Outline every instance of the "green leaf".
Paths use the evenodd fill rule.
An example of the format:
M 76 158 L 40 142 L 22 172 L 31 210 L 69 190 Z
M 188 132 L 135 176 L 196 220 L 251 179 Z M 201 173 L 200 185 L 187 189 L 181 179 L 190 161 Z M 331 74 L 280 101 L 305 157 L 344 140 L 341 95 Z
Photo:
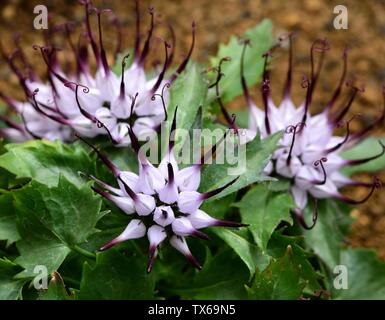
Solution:
M 67 293 L 64 283 L 62 278 L 58 272 L 54 272 L 51 279 L 47 290 L 39 294 L 39 296 L 38 300 L 70 300 L 71 298 Z
M 378 141 L 382 141 L 385 145 L 385 137 L 369 137 L 357 145 L 350 149 L 342 153 L 343 158 L 351 160 L 368 158 L 377 155 L 381 152 L 382 148 Z M 369 172 L 377 171 L 381 170 L 385 168 L 385 155 L 383 155 L 377 159 L 368 162 L 360 165 L 346 167 L 343 169 L 343 173 L 350 175 L 357 172 Z
M 20 144 L 9 144 L 5 146 L 8 152 L 0 156 L 0 167 L 1 167 L 16 175 L 17 178 L 32 178 L 41 183 L 51 186 L 56 186 L 58 183 L 60 173 L 75 184 L 84 184 L 84 179 L 78 176 L 78 171 L 89 172 L 94 170 L 94 163 L 82 147 L 78 144 L 67 145 L 58 141 L 52 142 L 44 140 L 33 140 Z
M 234 202 L 236 197 L 236 193 L 232 193 L 220 199 L 209 202 L 204 202 L 200 209 L 206 212 L 211 216 L 220 219 L 224 219 L 226 215 L 227 214 L 228 214 L 230 210 L 229 210 Z
M 304 283 L 300 278 L 300 267 L 294 259 L 294 255 L 291 246 L 288 246 L 285 255 L 281 258 L 275 261 L 272 261 L 268 268 L 262 272 L 256 274 L 252 286 L 248 289 L 249 299 L 270 299 L 274 300 L 278 299 L 283 300 L 289 300 L 298 299 L 301 295 L 304 288 Z
M 170 88 L 170 99 L 167 108 L 169 119 L 166 132 L 170 131 L 173 116 L 176 108 L 178 105 L 177 118 L 177 128 L 182 129 L 186 132 L 190 129 L 194 122 L 200 106 L 204 104 L 207 92 L 207 84 L 203 76 L 201 67 L 194 63 L 190 63 L 185 70 L 172 84 Z M 175 142 L 177 148 L 177 144 L 182 147 L 187 136 L 178 133 L 176 129 Z M 164 134 L 164 139 L 168 138 L 168 134 Z
M 7 246 L 13 243 L 20 239 L 20 236 L 16 224 L 16 216 L 14 210 L 13 201 L 13 197 L 11 193 L 6 193 L 0 196 L 0 240 L 7 240 Z
M 272 30 L 272 25 L 270 20 L 263 20 L 260 24 L 246 31 L 241 37 L 243 39 L 249 39 L 251 43 L 246 52 L 244 65 L 245 67 L 245 77 L 248 85 L 251 86 L 257 83 L 262 75 L 264 62 L 262 56 L 271 46 L 273 41 Z M 216 57 L 211 58 L 211 67 L 217 67 L 221 58 L 227 57 L 231 57 L 231 61 L 223 64 L 222 71 L 225 75 L 220 83 L 220 90 L 222 94 L 222 98 L 224 102 L 230 101 L 234 98 L 242 93 L 242 90 L 240 78 L 240 64 L 241 60 L 242 46 L 236 36 L 232 36 L 228 44 L 220 44 Z M 212 95 L 214 98 L 214 93 Z
M 261 140 L 257 137 L 246 145 L 246 148 L 240 148 L 238 158 L 241 161 L 233 165 L 226 162 L 223 164 L 218 164 L 214 163 L 206 166 L 203 170 L 200 191 L 205 192 L 221 187 L 235 178 L 235 175 L 229 175 L 229 169 L 233 170 L 236 169 L 240 174 L 238 180 L 229 187 L 216 196 L 209 199 L 209 201 L 221 198 L 229 194 L 237 191 L 253 183 L 271 180 L 272 178 L 265 176 L 262 172 L 269 160 L 272 154 L 277 149 L 277 144 L 283 134 L 279 132 Z
M 346 231 L 346 220 L 349 219 L 343 208 L 335 202 L 330 200 L 328 201 L 318 201 L 318 218 L 316 224 L 313 229 L 304 231 L 305 241 L 307 246 L 312 249 L 315 254 L 324 261 L 327 266 L 332 269 L 339 264 L 341 247 Z M 307 208 L 307 215 L 310 216 L 311 209 Z M 307 219 L 310 220 L 309 216 Z
M 300 276 L 306 283 L 307 290 L 310 296 L 313 296 L 316 292 L 316 291 L 321 289 L 320 283 L 321 275 L 317 273 L 312 265 L 309 260 L 313 255 L 303 249 L 298 243 L 302 241 L 302 237 L 298 237 L 282 235 L 281 230 L 273 233 L 268 245 L 268 254 L 274 258 L 278 259 L 284 256 L 286 252 L 287 247 L 290 245 L 292 249 L 293 253 L 292 257 L 294 262 L 299 266 L 299 270 Z
M 60 175 L 58 187 L 49 187 L 34 181 L 30 184 L 14 193 L 16 211 L 18 219 L 18 226 L 22 239 L 16 243 L 21 255 L 14 261 L 26 269 L 19 277 L 33 277 L 35 265 L 45 265 L 49 273 L 57 270 L 72 248 L 83 242 L 96 231 L 95 226 L 100 216 L 101 199 L 95 196 L 87 184 L 79 188 Z
M 259 248 L 248 240 L 245 236 L 245 231 L 231 231 L 227 229 L 222 229 L 218 228 L 211 231 L 214 233 L 229 245 L 238 255 L 247 266 L 251 276 L 257 269 L 262 270 L 268 265 L 270 258 L 266 255 L 263 254 Z
M 249 228 L 253 236 L 255 241 L 264 253 L 267 247 L 268 242 L 273 232 L 282 220 L 292 224 L 292 219 L 290 213 L 290 209 L 294 207 L 294 205 L 290 194 L 286 193 L 271 192 L 267 185 L 261 184 L 251 189 L 242 199 L 242 200 L 235 205 L 240 208 L 242 218 L 242 222 L 250 225 Z
M 20 268 L 15 264 L 8 260 L 0 259 L 0 300 L 14 300 L 18 299 L 21 295 L 22 288 L 25 282 L 24 280 L 18 280 L 14 279 L 14 275 L 18 273 Z
M 341 251 L 340 265 L 346 266 L 347 274 L 347 281 L 348 289 L 339 289 L 333 288 L 333 297 L 339 299 L 368 299 L 372 300 L 379 299 L 385 299 L 385 263 L 379 260 L 375 252 L 365 249 L 356 249 L 348 248 Z M 338 276 L 336 273 L 334 277 Z M 334 280 L 338 282 L 338 279 Z
M 177 288 L 168 288 L 171 293 L 180 295 L 182 299 L 222 300 L 235 299 L 244 299 L 247 297 L 245 287 L 244 287 L 248 280 L 248 275 L 246 266 L 244 264 L 234 252 L 230 250 L 223 250 L 215 256 L 207 259 L 201 271 L 197 273 L 193 280 L 189 283 L 177 284 Z
M 153 275 L 146 272 L 146 259 L 141 256 L 133 256 L 127 257 L 120 253 L 114 250 L 109 250 L 105 252 L 98 253 L 96 263 L 93 267 L 86 263 L 84 264 L 83 275 L 81 282 L 81 287 L 79 295 L 80 299 L 113 299 L 117 300 L 128 299 L 149 299 L 154 298 L 154 291 L 155 285 Z

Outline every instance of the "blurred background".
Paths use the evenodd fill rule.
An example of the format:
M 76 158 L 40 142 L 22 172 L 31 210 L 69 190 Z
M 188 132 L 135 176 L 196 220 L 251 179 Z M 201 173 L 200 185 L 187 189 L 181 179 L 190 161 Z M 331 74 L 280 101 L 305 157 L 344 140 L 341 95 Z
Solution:
M 356 130 L 373 122 L 381 113 L 383 105 L 381 87 L 385 82 L 385 0 L 354 1 L 350 0 L 341 1 L 301 0 L 282 1 L 276 0 L 163 0 L 141 1 L 142 32 L 147 31 L 149 18 L 147 8 L 151 5 L 155 7 L 157 29 L 156 34 L 169 40 L 168 23 L 174 28 L 177 40 L 175 62 L 180 61 L 188 50 L 191 40 L 191 24 L 193 20 L 197 23 L 196 45 L 192 58 L 206 64 L 210 56 L 216 55 L 219 43 L 228 41 L 230 35 L 239 35 L 265 18 L 271 19 L 273 23 L 273 32 L 276 37 L 290 31 L 296 31 L 294 50 L 294 60 L 295 64 L 293 90 L 294 102 L 301 103 L 305 93 L 301 85 L 302 73 L 309 73 L 309 53 L 312 42 L 318 38 L 328 38 L 332 49 L 328 51 L 312 107 L 318 111 L 330 97 L 339 80 L 342 66 L 341 55 L 345 47 L 350 48 L 348 65 L 349 73 L 365 83 L 365 92 L 358 97 L 352 107 L 351 113 L 362 113 L 361 117 L 356 120 L 352 129 Z M 2 0 L 0 4 L 0 38 L 6 51 L 11 52 L 14 48 L 12 38 L 16 32 L 22 32 L 21 45 L 39 72 L 43 75 L 46 68 L 38 52 L 32 50 L 32 44 L 43 44 L 42 31 L 33 29 L 34 7 L 40 4 L 47 6 L 52 23 L 61 23 L 68 20 L 81 21 L 84 15 L 84 8 L 78 4 L 76 0 L 34 0 L 30 1 L 16 0 Z M 385 188 L 378 192 L 366 203 L 353 209 L 351 214 L 355 220 L 347 242 L 353 245 L 375 248 L 385 260 Z M 123 48 L 131 47 L 134 40 L 135 21 L 133 0 L 98 1 L 94 2 L 97 7 L 112 8 L 122 22 L 124 34 L 123 41 Z M 272 82 L 273 97 L 278 104 L 287 68 L 287 50 L 278 50 L 272 63 Z M 24 94 L 19 88 L 17 79 L 10 71 L 6 63 L 1 59 L 0 68 L 0 89 L 10 95 L 22 99 Z M 348 30 L 336 30 L 333 26 L 334 6 L 344 4 L 348 10 Z M 111 53 L 116 39 L 114 28 L 108 25 L 108 16 L 104 20 L 104 42 Z M 152 61 L 163 59 L 163 49 L 160 42 L 155 41 Z M 360 198 L 367 193 L 366 189 L 355 189 L 345 191 L 350 197 Z M 354 177 L 361 180 L 370 181 L 371 176 L 359 174 Z M 259 91 L 256 86 L 253 90 L 256 102 L 260 102 Z M 237 99 L 231 107 L 243 107 L 243 100 Z M 74 58 L 65 53 L 62 57 L 66 63 Z M 375 132 L 379 135 L 385 135 L 385 126 Z M 379 177 L 385 182 L 385 172 L 378 172 Z M 58 42 L 63 42 L 63 37 L 59 37 Z M 111 54 L 108 60 L 114 60 Z

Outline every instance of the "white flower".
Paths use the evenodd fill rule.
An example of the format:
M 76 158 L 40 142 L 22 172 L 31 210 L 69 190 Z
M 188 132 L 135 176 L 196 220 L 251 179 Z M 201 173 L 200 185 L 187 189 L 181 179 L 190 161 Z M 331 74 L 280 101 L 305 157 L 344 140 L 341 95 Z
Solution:
M 345 121 L 343 119 L 360 89 L 352 84 L 350 98 L 346 105 L 340 110 L 335 110 L 335 103 L 341 91 L 346 72 L 347 56 L 345 51 L 343 57 L 344 65 L 341 79 L 331 99 L 327 104 L 323 112 L 315 115 L 310 114 L 310 108 L 321 65 L 312 65 L 310 78 L 304 78 L 302 85 L 307 91 L 305 101 L 297 108 L 291 99 L 292 59 L 292 48 L 290 47 L 290 61 L 284 97 L 281 103 L 276 107 L 270 95 L 270 82 L 267 64 L 271 52 L 264 54 L 265 64 L 261 89 L 264 108 L 259 109 L 252 100 L 247 87 L 244 75 L 244 56 L 248 41 L 244 45 L 241 60 L 241 81 L 245 98 L 249 108 L 249 118 L 248 137 L 252 139 L 258 134 L 263 138 L 280 131 L 284 133 L 278 144 L 279 148 L 274 153 L 270 161 L 264 170 L 265 174 L 278 176 L 290 179 L 291 183 L 291 190 L 296 206 L 295 214 L 302 217 L 302 211 L 306 206 L 310 194 L 314 199 L 321 198 L 336 198 L 349 203 L 363 203 L 381 184 L 377 178 L 370 184 L 363 184 L 372 188 L 367 196 L 360 200 L 350 199 L 340 193 L 339 188 L 348 185 L 364 185 L 342 175 L 339 170 L 346 166 L 364 163 L 377 158 L 385 153 L 385 147 L 382 143 L 378 155 L 361 160 L 349 161 L 342 158 L 339 152 L 354 145 L 369 132 L 370 128 L 366 128 L 354 135 L 351 135 L 349 126 L 352 119 Z M 329 48 L 328 43 L 323 40 L 316 40 L 311 47 L 312 62 L 316 51 L 323 56 Z M 333 130 L 343 124 L 346 128 L 346 137 L 333 136 Z M 383 114 L 371 125 L 374 127 L 382 124 L 385 118 L 385 104 Z M 226 110 L 218 96 L 218 100 L 227 120 L 229 118 Z M 322 64 L 323 57 L 318 60 Z
M 140 151 L 137 138 L 133 132 L 129 130 L 132 148 L 138 153 L 139 175 L 129 172 L 120 170 L 103 154 L 91 144 L 82 138 L 81 139 L 93 148 L 103 162 L 116 177 L 119 188 L 113 187 L 94 177 L 89 175 L 103 190 L 95 186 L 92 189 L 115 204 L 126 213 L 134 213 L 136 221 L 142 221 L 143 228 L 148 227 L 147 233 L 150 244 L 148 265 L 147 269 L 150 273 L 156 257 L 159 244 L 169 237 L 171 245 L 187 257 L 190 262 L 197 267 L 201 267 L 189 250 L 184 237 L 193 236 L 207 240 L 208 236 L 198 230 L 209 226 L 242 227 L 246 225 L 212 218 L 198 209 L 205 199 L 215 196 L 236 181 L 236 179 L 222 187 L 205 193 L 200 193 L 194 190 L 188 191 L 189 184 L 194 189 L 198 188 L 197 183 L 185 184 L 182 191 L 178 188 L 177 175 L 180 171 L 176 162 L 165 162 L 171 158 L 170 150 L 162 160 L 167 170 L 167 176 L 162 175 L 160 166 L 156 167 L 150 163 Z M 124 240 L 124 236 L 133 237 L 133 233 L 128 231 L 101 248 L 105 249 L 116 243 Z M 194 165 L 193 171 L 197 173 L 201 166 Z M 176 117 L 174 116 L 173 127 L 175 127 Z M 141 232 L 134 235 L 142 235 Z

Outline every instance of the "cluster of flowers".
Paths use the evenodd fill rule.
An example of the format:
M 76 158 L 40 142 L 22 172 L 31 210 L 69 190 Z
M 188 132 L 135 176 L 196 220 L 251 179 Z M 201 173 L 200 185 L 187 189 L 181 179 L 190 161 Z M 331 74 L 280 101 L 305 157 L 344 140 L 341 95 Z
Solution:
M 249 142 L 258 134 L 263 138 L 283 130 L 284 134 L 279 143 L 279 147 L 264 170 L 265 174 L 291 179 L 291 192 L 297 207 L 292 210 L 305 228 L 313 228 L 317 218 L 317 199 L 328 198 L 335 198 L 350 204 L 360 204 L 369 199 L 375 190 L 381 187 L 381 181 L 375 176 L 372 183 L 356 182 L 339 172 L 343 167 L 362 164 L 373 160 L 385 154 L 385 146 L 379 141 L 381 149 L 377 155 L 363 159 L 355 160 L 347 160 L 341 157 L 340 152 L 352 147 L 369 134 L 371 130 L 383 124 L 385 117 L 385 87 L 383 88 L 384 106 L 382 113 L 374 123 L 355 134 L 351 134 L 349 125 L 355 116 L 348 120 L 343 120 L 350 108 L 358 92 L 364 90 L 356 86 L 351 82 L 345 82 L 351 89 L 351 93 L 344 105 L 338 110 L 334 111 L 336 102 L 340 95 L 345 81 L 347 70 L 347 49 L 343 54 L 343 69 L 339 83 L 323 112 L 311 116 L 309 111 L 317 81 L 320 73 L 325 52 L 330 48 L 326 40 L 316 40 L 310 48 L 311 74 L 309 78 L 304 76 L 301 87 L 306 88 L 306 96 L 304 102 L 297 108 L 291 98 L 292 74 L 292 34 L 288 38 L 290 44 L 289 65 L 283 99 L 279 106 L 275 105 L 270 94 L 270 86 L 269 73 L 267 69 L 268 59 L 279 44 L 275 46 L 264 55 L 264 68 L 261 91 L 264 109 L 258 108 L 251 98 L 244 75 L 244 55 L 249 42 L 244 40 L 240 73 L 244 96 L 249 109 L 248 128 L 244 129 Z M 339 189 L 345 186 L 365 186 L 371 188 L 367 196 L 360 200 L 352 199 L 340 193 Z M 307 205 L 309 193 L 314 200 L 313 225 L 307 225 L 303 217 L 303 211 Z M 240 130 L 234 123 L 218 95 L 218 102 L 225 117 L 235 130 Z M 346 126 L 346 133 L 344 137 L 333 135 L 334 129 Z M 218 69 L 217 94 L 219 91 L 218 86 L 221 75 L 221 65 Z M 315 62 L 315 52 L 320 54 L 318 63 Z M 222 59 L 221 64 L 226 60 Z
M 192 45 L 186 57 L 172 75 L 167 79 L 164 79 L 173 59 L 175 38 L 172 30 L 172 47 L 164 39 L 165 56 L 163 65 L 157 77 L 147 80 L 144 65 L 149 53 L 154 27 L 154 10 L 150 7 L 151 24 L 142 49 L 141 44 L 139 10 L 138 0 L 136 3 L 136 37 L 131 66 L 126 70 L 126 55 L 122 60 L 122 73 L 120 77 L 113 72 L 108 63 L 104 47 L 101 20 L 102 14 L 111 10 L 102 10 L 94 7 L 89 0 L 79 0 L 85 9 L 84 25 L 77 46 L 71 38 L 72 24 L 68 23 L 57 27 L 47 33 L 45 46 L 34 45 L 34 49 L 39 50 L 48 68 L 48 83 L 38 78 L 19 43 L 17 36 L 15 40 L 16 49 L 8 55 L 2 46 L 2 55 L 18 78 L 27 98 L 27 102 L 19 102 L 1 92 L 0 96 L 20 117 L 21 123 L 17 123 L 2 115 L 1 119 L 8 127 L 0 129 L 2 135 L 14 141 L 23 141 L 33 138 L 42 138 L 52 140 L 70 141 L 74 139 L 74 132 L 89 138 L 108 134 L 113 143 L 118 146 L 127 146 L 130 142 L 127 123 L 133 124 L 133 130 L 139 136 L 147 136 L 154 133 L 166 116 L 164 110 L 168 102 L 169 96 L 166 90 L 185 68 L 193 50 L 195 39 L 195 25 L 192 30 Z M 76 58 L 76 72 L 70 73 L 65 71 L 58 61 L 57 49 L 52 44 L 52 33 L 63 31 Z M 117 42 L 116 57 L 121 51 L 122 32 L 119 21 L 115 16 L 112 21 L 117 28 Z M 91 14 L 97 15 L 99 39 L 98 43 L 91 29 Z M 90 45 L 96 61 L 96 71 L 94 75 L 91 71 L 88 50 Z
M 191 166 L 179 169 L 174 153 L 174 143 L 171 138 L 175 132 L 176 126 L 176 110 L 175 112 L 170 135 L 168 151 L 161 161 L 158 167 L 153 166 L 148 160 L 140 146 L 137 138 L 130 126 L 129 133 L 132 142 L 131 146 L 137 155 L 139 170 L 139 174 L 121 170 L 112 163 L 109 159 L 90 143 L 81 138 L 86 143 L 97 153 L 99 157 L 112 173 L 116 179 L 118 187 L 113 187 L 93 176 L 85 175 L 97 183 L 100 187 L 94 186 L 93 190 L 113 203 L 127 214 L 135 216 L 120 235 L 99 249 L 105 250 L 116 244 L 126 240 L 140 238 L 147 235 L 150 244 L 149 249 L 149 257 L 147 271 L 150 272 L 158 252 L 158 246 L 167 239 L 172 246 L 186 257 L 191 264 L 200 269 L 200 265 L 189 250 L 185 237 L 192 236 L 207 240 L 208 236 L 199 230 L 210 226 L 241 227 L 246 225 L 234 222 L 216 219 L 199 209 L 204 201 L 218 194 L 235 182 L 237 178 L 231 181 L 222 187 L 205 193 L 198 192 L 201 176 L 201 169 L 208 157 L 212 156 L 216 149 L 216 145 L 202 157 L 201 162 Z

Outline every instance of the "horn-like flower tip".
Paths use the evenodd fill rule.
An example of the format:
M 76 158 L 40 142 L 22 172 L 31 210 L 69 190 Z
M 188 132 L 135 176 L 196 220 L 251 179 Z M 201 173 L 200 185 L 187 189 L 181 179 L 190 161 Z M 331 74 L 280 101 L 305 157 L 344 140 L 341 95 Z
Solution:
M 125 229 L 119 236 L 100 248 L 100 252 L 101 251 L 105 250 L 113 246 L 118 243 L 122 242 L 129 239 L 133 239 L 142 238 L 146 233 L 146 228 L 142 221 L 138 219 L 132 219 Z

